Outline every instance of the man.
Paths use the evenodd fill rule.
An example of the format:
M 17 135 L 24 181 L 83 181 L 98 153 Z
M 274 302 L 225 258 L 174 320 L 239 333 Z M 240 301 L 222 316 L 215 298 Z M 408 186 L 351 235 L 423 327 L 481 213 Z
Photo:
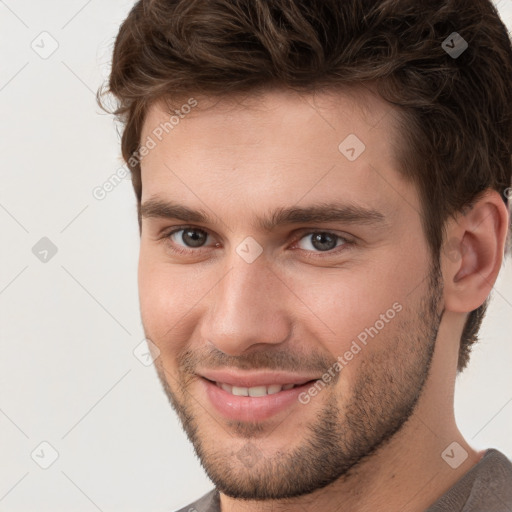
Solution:
M 494 448 L 478 452 L 461 436 L 453 415 L 454 378 L 466 365 L 505 254 L 509 224 L 508 200 L 512 171 L 512 49 L 506 30 L 490 0 L 438 0 L 426 3 L 393 0 L 147 0 L 136 3 L 117 35 L 109 88 L 118 100 L 117 116 L 125 123 L 121 149 L 132 173 L 141 233 L 139 280 L 141 315 L 162 385 L 215 489 L 182 510 L 235 512 L 240 511 L 512 511 L 512 464 Z

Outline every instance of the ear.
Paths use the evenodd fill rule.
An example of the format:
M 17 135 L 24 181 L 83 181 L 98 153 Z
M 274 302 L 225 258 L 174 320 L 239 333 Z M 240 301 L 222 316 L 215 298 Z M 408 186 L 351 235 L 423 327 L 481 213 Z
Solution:
M 502 265 L 509 223 L 509 212 L 503 200 L 498 192 L 494 190 L 488 190 L 481 194 L 474 204 L 448 221 L 446 225 L 446 234 L 441 253 L 441 264 L 444 280 L 444 291 L 445 307 L 447 311 L 467 313 L 481 306 L 490 293 Z

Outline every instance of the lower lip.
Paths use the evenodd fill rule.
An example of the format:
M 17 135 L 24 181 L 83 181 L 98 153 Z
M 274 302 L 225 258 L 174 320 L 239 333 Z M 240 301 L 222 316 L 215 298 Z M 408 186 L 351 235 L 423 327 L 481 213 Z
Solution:
M 204 378 L 199 378 L 205 387 L 207 396 L 217 411 L 227 418 L 240 421 L 261 421 L 267 419 L 297 403 L 299 403 L 298 396 L 312 386 L 312 382 L 273 394 L 259 397 L 237 396 L 225 391 L 214 383 Z

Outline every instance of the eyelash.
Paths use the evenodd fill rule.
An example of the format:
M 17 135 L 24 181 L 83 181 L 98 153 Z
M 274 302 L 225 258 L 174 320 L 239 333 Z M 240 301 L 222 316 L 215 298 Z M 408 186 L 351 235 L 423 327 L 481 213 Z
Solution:
M 293 243 L 294 245 L 308 235 L 321 234 L 327 234 L 332 235 L 339 241 L 343 241 L 342 245 L 336 247 L 330 250 L 322 252 L 322 251 L 315 252 L 304 249 L 297 249 L 304 252 L 307 258 L 323 258 L 338 254 L 343 251 L 349 250 L 355 243 L 355 241 L 327 230 L 314 230 L 312 231 L 303 231 L 294 239 Z M 187 225 L 173 228 L 172 230 L 163 234 L 161 238 L 170 249 L 172 251 L 181 255 L 189 255 L 193 253 L 200 253 L 205 247 L 193 248 L 189 248 L 187 249 L 181 246 L 177 246 L 169 239 L 172 235 L 178 232 L 186 230 L 199 231 L 204 232 L 207 236 L 211 234 L 207 230 L 193 226 Z

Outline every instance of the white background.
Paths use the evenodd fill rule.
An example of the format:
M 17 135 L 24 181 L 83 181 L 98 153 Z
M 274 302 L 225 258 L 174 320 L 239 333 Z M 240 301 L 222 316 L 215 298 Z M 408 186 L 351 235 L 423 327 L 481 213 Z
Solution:
M 136 280 L 138 241 L 135 195 L 127 178 L 100 202 L 91 193 L 121 167 L 119 141 L 112 118 L 101 113 L 95 102 L 95 91 L 108 73 L 111 48 L 119 26 L 133 4 L 132 0 L 48 0 L 44 1 L 0 0 L 0 228 L 2 234 L 0 280 L 0 511 L 171 511 L 187 504 L 212 488 L 162 390 L 152 366 L 144 366 L 132 353 L 144 338 L 140 320 Z M 510 332 L 512 328 L 512 269 L 508 260 L 493 293 L 493 301 L 486 319 L 480 344 L 475 348 L 469 368 L 458 378 L 456 409 L 459 426 L 470 443 L 478 449 L 496 447 L 512 457 L 512 385 Z M 31 249 L 43 237 L 49 238 L 59 251 L 46 263 L 39 261 Z M 512 0 L 501 0 L 499 7 L 504 21 L 512 28 Z M 45 60 L 31 48 L 32 40 L 42 49 L 48 51 L 54 39 L 59 48 Z M 52 449 L 39 444 L 46 440 L 58 453 L 58 459 L 46 471 L 35 462 L 51 462 Z M 45 30 L 52 36 L 39 36 Z

